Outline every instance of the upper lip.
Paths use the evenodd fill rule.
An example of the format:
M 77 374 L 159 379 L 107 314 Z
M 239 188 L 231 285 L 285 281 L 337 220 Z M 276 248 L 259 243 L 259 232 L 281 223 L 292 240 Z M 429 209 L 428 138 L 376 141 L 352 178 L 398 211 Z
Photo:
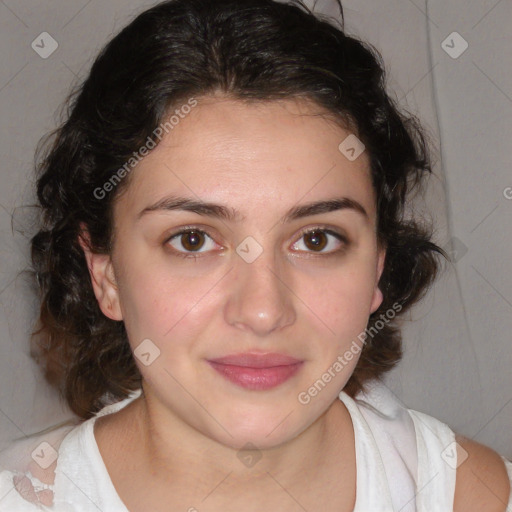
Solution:
M 262 354 L 248 352 L 246 353 L 233 354 L 213 359 L 209 359 L 210 362 L 227 365 L 254 368 L 268 368 L 272 367 L 293 365 L 303 362 L 300 360 L 283 354 L 275 353 L 268 353 Z

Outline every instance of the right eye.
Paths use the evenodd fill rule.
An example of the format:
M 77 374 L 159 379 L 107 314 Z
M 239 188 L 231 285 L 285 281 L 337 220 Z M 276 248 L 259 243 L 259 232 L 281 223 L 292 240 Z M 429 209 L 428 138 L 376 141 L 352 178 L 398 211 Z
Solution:
M 207 252 L 213 249 L 216 244 L 214 243 L 212 238 L 204 231 L 196 228 L 186 228 L 170 236 L 164 243 L 170 245 L 178 255 L 185 258 L 190 257 L 195 258 L 194 254 Z

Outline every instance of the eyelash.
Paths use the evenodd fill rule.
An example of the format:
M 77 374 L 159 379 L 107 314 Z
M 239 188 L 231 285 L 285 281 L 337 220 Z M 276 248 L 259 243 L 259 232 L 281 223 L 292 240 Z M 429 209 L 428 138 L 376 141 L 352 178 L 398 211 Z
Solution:
M 349 241 L 346 236 L 325 226 L 318 226 L 304 230 L 293 245 L 299 241 L 305 236 L 313 232 L 318 231 L 331 236 L 335 237 L 338 241 L 342 243 L 342 247 L 333 251 L 323 252 L 307 251 L 313 258 L 318 256 L 327 257 L 336 256 L 345 252 L 349 245 Z M 183 235 L 194 231 L 207 236 L 213 240 L 213 238 L 206 230 L 193 226 L 186 226 L 174 233 L 165 239 L 164 245 L 168 245 L 170 241 Z M 176 255 L 185 259 L 199 259 L 203 254 L 207 254 L 208 251 L 202 252 L 183 252 L 173 248 L 172 252 Z M 298 251 L 302 253 L 306 251 Z

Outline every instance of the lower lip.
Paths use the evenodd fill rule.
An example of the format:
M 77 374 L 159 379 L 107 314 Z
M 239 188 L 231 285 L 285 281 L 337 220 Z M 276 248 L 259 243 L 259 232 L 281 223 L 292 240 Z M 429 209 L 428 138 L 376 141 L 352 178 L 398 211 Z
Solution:
M 211 366 L 225 378 L 235 384 L 247 389 L 254 390 L 266 390 L 274 388 L 283 383 L 295 375 L 302 365 L 302 361 L 296 364 L 266 368 L 254 368 L 230 365 L 222 364 L 210 361 L 208 361 Z

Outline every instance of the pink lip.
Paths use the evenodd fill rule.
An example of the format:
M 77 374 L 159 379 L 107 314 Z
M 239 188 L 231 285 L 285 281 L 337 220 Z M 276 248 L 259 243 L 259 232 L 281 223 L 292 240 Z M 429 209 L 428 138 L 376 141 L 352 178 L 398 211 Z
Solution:
M 258 390 L 265 390 L 273 388 L 281 384 L 293 376 L 299 369 L 304 362 L 295 358 L 281 354 L 267 354 L 244 353 L 240 354 L 235 354 L 211 360 L 207 360 L 209 364 L 224 377 L 235 384 L 247 389 Z

